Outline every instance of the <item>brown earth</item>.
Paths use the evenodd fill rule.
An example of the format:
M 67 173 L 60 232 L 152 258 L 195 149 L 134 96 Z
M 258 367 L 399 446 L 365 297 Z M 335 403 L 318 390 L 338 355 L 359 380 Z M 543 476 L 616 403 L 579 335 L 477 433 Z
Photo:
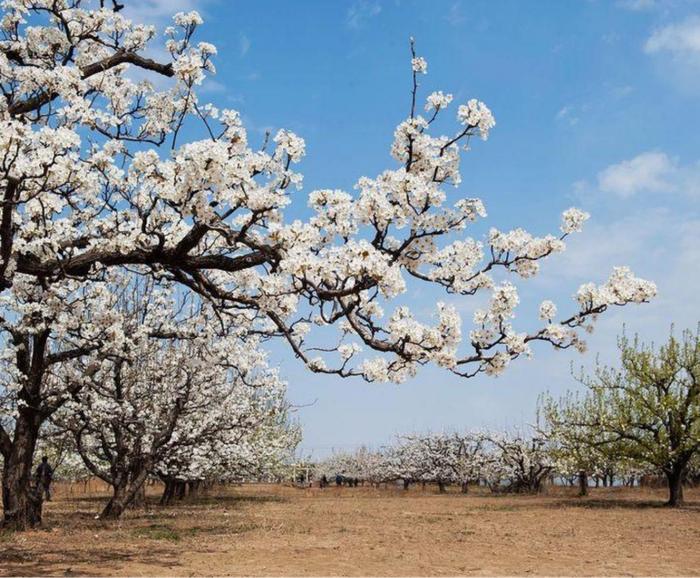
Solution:
M 593 490 L 588 498 L 578 499 L 569 488 L 550 488 L 545 496 L 494 496 L 483 492 L 437 494 L 435 490 L 352 488 L 302 489 L 270 485 L 251 485 L 213 489 L 208 496 L 165 508 L 155 506 L 157 487 L 151 488 L 150 510 L 132 510 L 118 523 L 104 523 L 95 519 L 106 494 L 96 485 L 57 487 L 56 498 L 46 508 L 44 528 L 19 534 L 0 534 L 0 575 L 177 575 L 386 575 L 700 575 L 700 489 L 687 490 L 688 506 L 675 511 L 662 507 L 664 490 L 616 489 Z

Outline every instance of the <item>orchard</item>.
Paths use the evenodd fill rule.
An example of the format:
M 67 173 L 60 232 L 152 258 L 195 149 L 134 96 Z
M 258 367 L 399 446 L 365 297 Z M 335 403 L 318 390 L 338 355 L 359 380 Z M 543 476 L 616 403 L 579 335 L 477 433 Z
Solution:
M 0 442 L 4 530 L 19 532 L 53 524 L 53 510 L 45 508 L 49 487 L 33 473 L 42 456 L 48 456 L 56 483 L 77 484 L 97 479 L 107 488 L 94 517 L 107 528 L 145 508 L 176 508 L 215 498 L 222 489 L 264 484 L 315 493 L 388 492 L 398 498 L 437 491 L 438 499 L 471 499 L 567 492 L 567 501 L 583 500 L 598 487 L 639 489 L 658 479 L 666 480 L 669 506 L 684 506 L 684 490 L 700 480 L 700 344 L 697 333 L 675 331 L 661 348 L 624 336 L 619 341 L 621 364 L 580 374 L 584 392 L 542 396 L 533 421 L 520 428 L 475 428 L 470 422 L 436 431 L 398 431 L 392 440 L 367 440 L 368 446 L 305 457 L 302 424 L 289 397 L 279 355 L 348 389 L 360 382 L 403 384 L 433 367 L 461 378 L 489 378 L 518 370 L 520 359 L 551 349 L 586 351 L 585 333 L 613 309 L 650 303 L 657 295 L 656 283 L 637 277 L 627 265 L 591 272 L 592 281 L 568 288 L 571 302 L 557 302 L 533 279 L 565 250 L 572 235 L 583 235 L 590 213 L 569 207 L 542 237 L 517 228 L 486 227 L 489 201 L 466 196 L 471 148 L 482 148 L 497 125 L 489 105 L 468 95 L 428 90 L 430 66 L 419 39 L 410 38 L 405 66 L 410 91 L 397 107 L 386 169 L 356 179 L 353 188 L 306 189 L 302 172 L 308 147 L 302 137 L 284 128 L 261 134 L 246 128 L 244 113 L 210 104 L 206 87 L 228 53 L 206 41 L 206 25 L 197 10 L 174 13 L 170 24 L 161 28 L 130 19 L 130 3 L 71 0 L 3 0 L 0 27 Z M 443 295 L 428 314 L 409 305 L 406 297 L 425 288 Z M 528 320 L 518 315 L 523 285 L 541 294 Z

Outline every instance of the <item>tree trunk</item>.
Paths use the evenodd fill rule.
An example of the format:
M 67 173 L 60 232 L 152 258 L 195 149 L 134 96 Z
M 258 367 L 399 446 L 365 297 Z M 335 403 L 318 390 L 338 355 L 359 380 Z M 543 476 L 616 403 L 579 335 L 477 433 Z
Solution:
M 676 467 L 666 472 L 668 483 L 669 495 L 669 499 L 666 504 L 671 507 L 677 507 L 682 506 L 684 502 L 683 491 L 683 468 Z
M 578 475 L 579 487 L 579 496 L 588 496 L 588 478 L 586 470 L 581 470 Z
M 128 483 L 124 482 L 113 486 L 113 494 L 100 515 L 100 519 L 118 519 L 128 506 L 127 493 Z
M 9 454 L 4 460 L 2 483 L 2 496 L 4 516 L 2 527 L 15 530 L 23 530 L 41 523 L 42 505 L 41 487 L 38 492 L 31 488 L 31 478 L 33 458 L 41 422 L 41 418 L 38 413 L 28 408 L 21 408 L 15 426 L 13 442 Z
M 164 481 L 164 488 L 162 496 L 160 501 L 160 505 L 166 505 L 170 503 L 173 497 L 174 493 L 174 480 L 170 478 L 166 478 Z
M 195 480 L 188 483 L 189 487 L 188 496 L 192 498 L 197 498 L 200 494 L 201 480 Z
M 468 481 L 463 481 L 461 484 L 461 493 L 466 494 L 468 493 Z
M 144 483 L 136 493 L 133 500 L 130 505 L 130 507 L 135 508 L 142 508 L 147 509 L 146 492 L 146 484 Z
M 122 480 L 118 481 L 113 487 L 113 495 L 105 507 L 100 515 L 100 519 L 109 519 L 114 520 L 120 518 L 123 513 L 132 503 L 144 484 L 147 476 L 147 470 L 144 469 L 136 473 L 135 477 L 127 476 Z
M 410 485 L 410 480 L 408 479 L 404 479 L 403 482 L 403 488 L 404 490 L 408 490 Z
M 446 493 L 445 483 L 441 480 L 438 481 L 439 493 L 442 493 L 440 494 Z

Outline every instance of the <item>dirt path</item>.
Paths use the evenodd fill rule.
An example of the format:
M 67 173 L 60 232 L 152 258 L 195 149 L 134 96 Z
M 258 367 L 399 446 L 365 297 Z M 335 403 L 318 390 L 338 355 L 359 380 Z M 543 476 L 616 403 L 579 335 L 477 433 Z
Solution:
M 109 525 L 94 519 L 102 499 L 92 496 L 61 497 L 48 506 L 46 529 L 15 535 L 0 535 L 0 575 L 272 575 L 696 575 L 700 574 L 700 490 L 688 491 L 689 506 L 676 512 L 660 507 L 664 493 L 639 490 L 598 490 L 583 501 L 559 491 L 546 496 L 437 495 L 431 492 L 393 490 L 353 489 L 300 490 L 274 486 L 247 486 L 227 489 L 216 496 L 171 508 L 132 512 L 121 522 Z

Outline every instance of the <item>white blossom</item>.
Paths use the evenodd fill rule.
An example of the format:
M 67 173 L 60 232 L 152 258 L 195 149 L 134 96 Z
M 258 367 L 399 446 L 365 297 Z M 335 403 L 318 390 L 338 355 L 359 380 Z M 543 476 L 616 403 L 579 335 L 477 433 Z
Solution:
M 437 91 L 432 93 L 427 97 L 425 106 L 425 110 L 428 111 L 433 110 L 437 111 L 445 108 L 452 102 L 453 98 L 452 94 L 445 94 L 441 91 Z
M 428 65 L 426 60 L 422 57 L 414 57 L 411 62 L 413 71 L 420 74 L 426 74 Z
M 548 321 L 552 321 L 556 317 L 557 311 L 556 305 L 550 300 L 545 300 L 540 304 L 539 311 L 539 316 L 541 320 Z
M 566 234 L 582 231 L 583 225 L 590 217 L 590 214 L 573 207 L 563 212 L 562 219 L 561 231 Z
M 482 139 L 487 140 L 490 130 L 496 125 L 495 120 L 489 108 L 482 102 L 475 99 L 470 99 L 466 105 L 459 105 L 457 117 L 460 123 L 467 126 L 478 128 Z

